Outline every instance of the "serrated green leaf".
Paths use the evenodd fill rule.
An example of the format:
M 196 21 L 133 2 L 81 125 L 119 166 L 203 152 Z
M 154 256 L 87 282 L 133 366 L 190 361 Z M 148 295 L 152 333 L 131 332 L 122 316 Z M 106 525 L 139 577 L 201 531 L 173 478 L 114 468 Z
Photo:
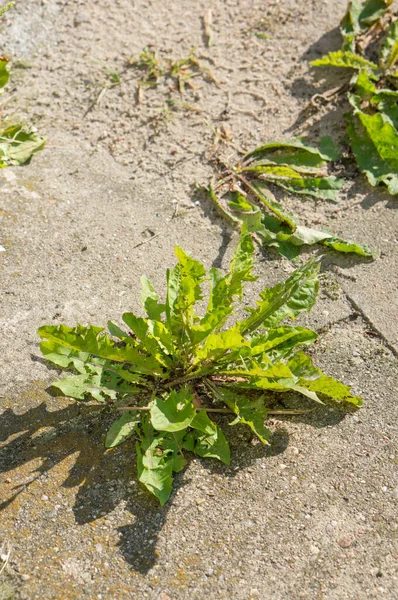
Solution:
M 138 480 L 145 485 L 150 492 L 158 499 L 161 505 L 165 504 L 169 498 L 172 491 L 173 474 L 173 458 L 168 456 L 158 456 L 155 454 L 156 450 L 153 446 L 143 447 L 137 442 L 136 446 L 137 458 L 137 464 Z
M 79 352 L 66 347 L 53 341 L 47 340 L 40 343 L 40 349 L 45 359 L 60 367 L 65 368 L 72 366 L 81 373 L 85 371 L 84 366 L 87 361 L 89 361 L 90 355 L 85 352 Z M 105 364 L 105 359 L 97 359 L 99 364 Z
M 192 402 L 193 396 L 192 392 L 187 388 L 181 388 L 179 392 L 173 391 L 164 399 L 160 398 L 156 398 L 150 410 L 151 422 L 154 428 L 159 431 L 174 432 L 180 431 L 188 427 L 196 414 L 195 408 Z
M 198 343 L 213 331 L 218 330 L 224 325 L 229 314 L 233 311 L 234 305 L 234 300 L 242 298 L 243 284 L 247 281 L 253 281 L 257 279 L 252 273 L 254 248 L 250 234 L 243 230 L 242 231 L 232 259 L 228 273 L 224 276 L 217 268 L 212 268 L 209 272 L 211 285 L 210 296 L 206 312 L 200 323 L 192 328 L 193 332 L 193 342 Z
M 40 349 L 45 359 L 62 368 L 74 368 L 81 374 L 91 373 L 94 368 L 97 374 L 102 373 L 103 380 L 108 381 L 112 376 L 115 380 L 114 384 L 115 390 L 118 385 L 121 391 L 124 385 L 122 381 L 133 383 L 144 386 L 143 391 L 145 390 L 146 383 L 141 374 L 136 373 L 126 370 L 119 364 L 110 362 L 105 359 L 96 357 L 84 352 L 79 352 L 58 344 L 55 342 L 47 340 L 40 343 Z M 134 391 L 138 389 L 133 386 L 127 389 Z
M 368 115 L 358 111 L 356 115 L 347 115 L 347 132 L 352 150 L 355 156 L 359 169 L 365 173 L 371 185 L 376 186 L 381 183 L 385 184 L 392 195 L 398 194 L 398 134 L 395 128 L 379 113 Z
M 180 471 L 185 466 L 185 461 L 180 451 L 183 446 L 183 437 L 185 432 L 169 433 L 156 434 L 148 418 L 144 417 L 141 422 L 141 427 L 137 427 L 137 432 L 140 438 L 141 442 L 136 444 L 137 456 L 137 468 L 139 481 L 145 485 L 149 491 L 157 497 L 161 505 L 166 503 L 171 493 L 173 478 L 171 473 Z
M 253 332 L 260 327 L 268 327 L 278 325 L 284 318 L 289 317 L 293 319 L 299 314 L 304 311 L 308 312 L 311 309 L 315 302 L 319 287 L 318 277 L 319 267 L 314 260 L 310 261 L 295 271 L 286 281 L 271 288 L 267 288 L 260 294 L 261 300 L 257 302 L 258 307 L 255 309 L 251 309 L 251 314 L 247 319 L 239 323 L 240 330 L 242 334 Z
M 251 340 L 251 355 L 254 356 L 265 353 L 274 359 L 279 360 L 289 355 L 294 347 L 300 345 L 313 343 L 318 337 L 314 331 L 298 326 L 284 326 L 268 329 L 265 334 L 259 334 L 254 336 Z
M 319 59 L 315 60 L 310 63 L 313 66 L 327 66 L 347 68 L 358 70 L 365 70 L 368 74 L 370 76 L 376 79 L 380 76 L 380 68 L 374 63 L 367 60 L 358 54 L 348 51 L 339 50 L 335 52 L 331 52 Z
M 202 298 L 202 294 L 201 285 L 207 272 L 199 261 L 193 259 L 180 248 L 176 246 L 175 253 L 178 259 L 178 263 L 173 270 L 167 272 L 167 284 L 166 315 L 167 327 L 176 340 L 175 345 L 184 354 L 184 345 L 189 342 L 191 329 L 198 320 L 194 307 L 195 303 Z
M 362 406 L 362 398 L 358 396 L 353 396 L 349 387 L 331 377 L 330 377 L 323 374 L 315 380 L 299 379 L 298 384 L 301 387 L 309 391 L 322 394 L 335 401 L 349 403 L 359 407 Z
M 123 313 L 122 319 L 140 341 L 143 349 L 150 355 L 160 364 L 168 368 L 172 365 L 172 359 L 165 351 L 164 345 L 160 345 L 159 341 L 152 333 L 154 324 L 156 323 L 140 317 L 136 317 L 133 313 Z M 158 327 L 157 331 L 161 332 Z
M 136 412 L 127 412 L 114 422 L 107 433 L 105 443 L 106 448 L 112 448 L 121 444 L 134 434 L 136 427 L 140 420 L 140 415 Z
M 0 131 L 0 160 L 8 165 L 21 165 L 25 163 L 36 153 L 45 147 L 46 138 L 40 136 L 36 133 L 27 129 L 20 125 L 12 125 Z
M 38 331 L 39 336 L 48 340 L 80 352 L 86 352 L 92 355 L 116 362 L 129 363 L 134 366 L 135 371 L 139 373 L 143 373 L 163 375 L 162 369 L 158 362 L 154 358 L 144 354 L 137 349 L 129 346 L 119 347 L 109 338 L 105 334 L 103 328 L 92 326 L 85 327 L 78 324 L 74 329 L 65 325 L 58 326 L 43 326 Z
M 230 351 L 250 345 L 241 334 L 237 328 L 231 328 L 226 331 L 210 334 L 206 338 L 205 343 L 196 349 L 193 364 L 196 364 L 203 361 L 211 359 L 215 359 L 219 356 L 224 356 Z
M 194 429 L 193 435 L 195 442 L 193 452 L 199 456 L 205 458 L 216 458 L 225 464 L 230 464 L 230 451 L 228 443 L 221 429 L 214 422 L 210 420 L 205 410 L 200 410 L 189 426 Z
M 109 399 L 114 400 L 117 398 L 117 394 L 120 390 L 118 385 L 116 389 L 107 389 L 102 382 L 102 369 L 101 372 L 88 374 L 71 375 L 63 378 L 53 383 L 52 386 L 58 389 L 66 396 L 77 399 L 84 400 L 87 395 L 90 395 L 99 402 L 103 402 Z M 132 393 L 132 390 L 129 390 L 125 393 Z

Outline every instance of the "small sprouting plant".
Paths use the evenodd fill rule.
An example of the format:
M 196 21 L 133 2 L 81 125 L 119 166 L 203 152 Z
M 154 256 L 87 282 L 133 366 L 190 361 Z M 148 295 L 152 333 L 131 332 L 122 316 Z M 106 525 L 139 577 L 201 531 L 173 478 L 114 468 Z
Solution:
M 128 60 L 127 65 L 138 68 L 141 71 L 142 75 L 138 83 L 138 100 L 141 105 L 142 99 L 142 90 L 146 87 L 157 87 L 163 78 L 164 82 L 174 81 L 180 94 L 182 97 L 187 86 L 193 89 L 196 87 L 192 80 L 199 76 L 205 77 L 211 81 L 217 83 L 216 79 L 211 72 L 200 63 L 195 54 L 195 48 L 192 48 L 188 55 L 180 59 L 175 60 L 168 58 L 163 60 L 159 57 L 157 52 L 149 46 L 146 46 L 138 57 L 133 57 Z
M 255 306 L 247 309 L 247 317 L 240 319 L 233 316 L 241 301 L 244 282 L 256 280 L 252 272 L 254 247 L 250 234 L 243 231 L 227 274 L 214 267 L 207 273 L 202 264 L 189 256 L 178 246 L 175 250 L 178 262 L 172 270 L 167 270 L 166 299 L 162 302 L 148 279 L 142 276 L 142 302 L 148 317 L 141 318 L 128 311 L 122 316 L 128 330 L 124 331 L 112 322 L 108 322 L 109 336 L 102 327 L 86 326 L 47 325 L 40 328 L 41 350 L 45 358 L 57 366 L 74 372 L 52 384 L 66 395 L 79 400 L 94 399 L 124 413 L 113 424 L 106 436 L 106 447 L 113 448 L 134 434 L 136 440 L 138 478 L 164 505 L 172 490 L 173 473 L 181 470 L 186 463 L 185 452 L 192 452 L 198 456 L 215 458 L 226 464 L 230 463 L 230 449 L 223 431 L 211 418 L 212 413 L 231 412 L 236 416 L 230 425 L 241 423 L 249 426 L 263 444 L 268 444 L 270 433 L 264 424 L 268 414 L 267 394 L 293 391 L 321 403 L 318 393 L 335 401 L 361 406 L 361 398 L 352 396 L 348 387 L 323 373 L 300 348 L 317 340 L 317 333 L 298 325 L 283 324 L 285 319 L 293 319 L 303 311 L 309 311 L 315 302 L 318 289 L 318 264 L 312 260 L 295 271 L 285 282 L 263 290 Z M 203 317 L 196 313 L 195 304 L 203 299 L 201 286 L 206 280 L 210 285 L 209 299 Z
M 143 75 L 140 81 L 140 85 L 152 87 L 156 86 L 160 77 L 164 74 L 164 68 L 161 61 L 158 56 L 156 50 L 150 49 L 152 47 L 146 46 L 138 57 L 132 57 L 128 62 L 128 66 L 135 66 L 142 71 Z
M 170 61 L 170 76 L 177 81 L 178 90 L 182 96 L 185 90 L 185 86 L 187 85 L 193 89 L 196 87 L 193 82 L 192 79 L 201 75 L 205 76 L 216 84 L 216 80 L 210 71 L 204 68 L 196 57 L 195 54 L 195 48 L 192 48 L 187 57 L 174 61 L 175 62 Z

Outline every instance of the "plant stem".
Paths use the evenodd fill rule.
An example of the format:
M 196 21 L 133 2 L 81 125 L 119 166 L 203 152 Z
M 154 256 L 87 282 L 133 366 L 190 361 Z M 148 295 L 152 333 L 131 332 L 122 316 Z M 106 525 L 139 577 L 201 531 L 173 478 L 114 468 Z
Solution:
M 180 377 L 164 385 L 163 387 L 168 388 L 173 387 L 180 384 L 190 380 L 197 379 L 201 377 L 203 377 L 203 372 L 196 372 L 192 374 Z
M 273 415 L 298 415 L 313 412 L 314 409 L 305 409 L 301 410 L 297 409 L 285 410 L 268 410 L 266 414 Z M 201 408 L 197 407 L 196 411 L 204 410 L 209 413 L 230 414 L 236 414 L 232 410 L 225 408 L 219 408 L 205 407 Z M 122 412 L 127 411 L 149 411 L 151 407 L 147 406 L 127 406 L 123 407 L 117 407 L 117 410 Z

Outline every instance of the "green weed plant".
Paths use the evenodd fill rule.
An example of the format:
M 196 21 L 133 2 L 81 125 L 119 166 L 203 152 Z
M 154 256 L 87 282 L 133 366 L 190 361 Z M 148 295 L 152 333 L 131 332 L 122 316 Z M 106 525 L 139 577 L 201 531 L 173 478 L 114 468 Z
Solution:
M 266 404 L 272 394 L 295 392 L 319 404 L 326 398 L 341 404 L 361 405 L 361 398 L 352 395 L 348 387 L 323 373 L 302 349 L 318 339 L 314 331 L 291 323 L 299 314 L 312 308 L 318 292 L 318 264 L 313 260 L 298 269 L 284 282 L 262 291 L 254 307 L 246 308 L 247 315 L 240 320 L 237 316 L 245 282 L 256 280 L 252 272 L 254 250 L 251 234 L 243 230 L 228 272 L 213 267 L 207 272 L 202 264 L 177 247 L 175 251 L 178 261 L 174 268 L 166 272 L 166 296 L 163 302 L 146 276 L 141 277 L 143 307 L 147 315 L 144 319 L 130 312 L 122 314 L 127 330 L 108 322 L 109 335 L 102 327 L 86 326 L 47 325 L 40 328 L 41 352 L 46 360 L 70 373 L 52 385 L 64 394 L 79 401 L 90 400 L 123 412 L 106 434 L 106 447 L 113 448 L 132 436 L 136 438 L 138 480 L 164 505 L 172 492 L 173 474 L 185 468 L 187 452 L 203 458 L 214 458 L 226 464 L 230 464 L 230 449 L 224 430 L 210 417 L 216 412 L 232 413 L 234 418 L 230 425 L 243 424 L 249 427 L 264 445 L 269 443 L 270 431 L 265 425 L 269 409 Z M 206 281 L 210 287 L 209 298 L 203 316 L 196 314 L 195 305 L 203 300 L 202 286 Z

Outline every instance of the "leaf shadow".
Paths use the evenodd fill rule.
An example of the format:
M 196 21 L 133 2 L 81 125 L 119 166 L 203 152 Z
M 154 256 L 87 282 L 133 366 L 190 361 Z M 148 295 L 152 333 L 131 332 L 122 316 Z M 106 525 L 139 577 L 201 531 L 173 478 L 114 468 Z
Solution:
M 45 480 L 53 468 L 59 487 L 72 490 L 74 520 L 77 525 L 83 525 L 102 518 L 107 527 L 116 527 L 120 535 L 118 546 L 123 557 L 133 570 L 145 574 L 157 563 L 157 543 L 177 491 L 190 483 L 187 469 L 175 476 L 173 493 L 167 506 L 160 507 L 156 499 L 136 482 L 135 448 L 133 439 L 110 451 L 104 448 L 104 434 L 116 416 L 110 411 L 93 411 L 88 405 L 66 404 L 63 397 L 52 398 L 41 393 L 42 402 L 29 407 L 20 415 L 10 408 L 6 408 L 1 415 L 2 425 L 0 433 L 0 475 L 19 469 L 17 477 L 25 480 L 13 487 L 7 487 L 10 493 L 0 502 L 0 511 L 9 507 L 17 497 L 27 491 L 32 483 L 41 478 Z M 230 442 L 233 459 L 230 467 L 213 460 L 199 460 L 204 468 L 228 478 L 234 476 L 257 461 L 284 453 L 289 444 L 289 434 L 281 416 L 275 430 L 270 447 L 252 443 L 253 435 L 244 426 L 228 427 L 228 418 L 220 416 L 216 419 L 224 428 Z M 322 427 L 337 422 L 343 415 L 331 417 L 328 413 L 319 420 L 320 412 L 293 418 L 305 422 L 315 427 Z M 124 507 L 131 515 L 131 524 L 118 526 L 120 511 Z M 198 459 L 188 455 L 188 466 L 190 461 Z

